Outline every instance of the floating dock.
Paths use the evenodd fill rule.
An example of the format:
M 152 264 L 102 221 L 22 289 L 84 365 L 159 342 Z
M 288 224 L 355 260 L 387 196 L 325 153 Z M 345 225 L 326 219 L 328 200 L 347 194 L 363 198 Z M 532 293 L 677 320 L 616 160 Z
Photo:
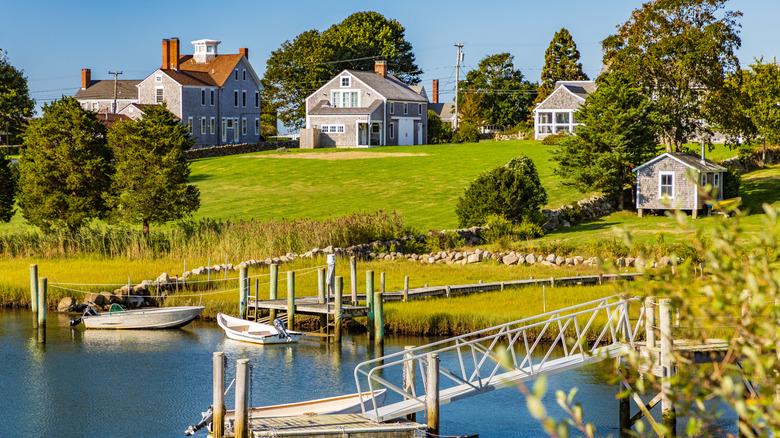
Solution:
M 359 414 L 339 414 L 334 415 L 306 415 L 298 416 L 250 419 L 249 423 L 250 437 L 303 437 L 310 438 L 314 437 L 347 436 L 353 438 L 412 438 L 416 430 L 425 430 L 425 425 L 410 421 L 402 420 L 396 422 L 378 423 L 370 420 Z

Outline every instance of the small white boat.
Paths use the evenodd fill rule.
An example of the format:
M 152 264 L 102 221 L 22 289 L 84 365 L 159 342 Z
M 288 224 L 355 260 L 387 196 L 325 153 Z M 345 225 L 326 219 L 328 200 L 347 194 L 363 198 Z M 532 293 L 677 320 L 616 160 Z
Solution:
M 265 344 L 293 343 L 299 341 L 297 340 L 305 334 L 301 332 L 285 330 L 283 325 L 280 322 L 274 325 L 265 324 L 233 317 L 222 313 L 217 313 L 217 321 L 219 325 L 224 331 L 227 337 L 232 340 L 254 343 Z
M 113 304 L 107 313 L 87 312 L 79 319 L 87 329 L 169 329 L 182 327 L 196 318 L 206 307 L 200 306 L 183 306 L 126 310 L 117 304 Z M 70 325 L 78 324 L 79 320 L 73 320 Z

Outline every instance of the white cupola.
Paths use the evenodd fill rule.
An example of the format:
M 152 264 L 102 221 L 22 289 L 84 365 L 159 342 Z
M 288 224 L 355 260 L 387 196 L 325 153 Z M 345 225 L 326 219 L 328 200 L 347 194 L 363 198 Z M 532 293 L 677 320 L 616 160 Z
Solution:
M 222 42 L 220 41 L 208 39 L 202 39 L 190 42 L 194 45 L 194 53 L 193 57 L 196 63 L 206 63 L 218 55 L 218 45 Z

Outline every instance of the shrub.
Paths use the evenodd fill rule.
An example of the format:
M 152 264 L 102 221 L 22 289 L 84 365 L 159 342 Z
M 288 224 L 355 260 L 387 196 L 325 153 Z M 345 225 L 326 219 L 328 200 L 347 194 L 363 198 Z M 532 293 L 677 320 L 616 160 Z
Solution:
M 564 139 L 567 135 L 565 132 L 561 132 L 556 134 L 550 135 L 542 139 L 541 143 L 544 145 L 552 146 L 557 145 L 560 140 Z
M 525 239 L 531 239 L 543 236 L 544 232 L 542 226 L 536 222 L 532 220 L 524 219 L 520 224 L 515 227 L 515 232 L 518 238 Z
M 739 192 L 741 181 L 741 176 L 736 170 L 729 166 L 726 171 L 723 175 L 723 199 L 733 198 L 739 196 Z
M 480 135 L 479 130 L 475 124 L 464 122 L 460 124 L 458 131 L 453 135 L 452 140 L 453 143 L 473 142 L 474 143 L 479 142 L 479 137 Z
M 451 124 L 442 122 L 441 118 L 433 111 L 429 109 L 427 118 L 428 122 L 428 143 L 431 144 L 448 143 L 452 138 Z
M 488 216 L 485 225 L 489 228 L 482 233 L 482 237 L 489 242 L 497 242 L 500 237 L 515 237 L 515 224 L 504 216 L 493 214 Z
M 465 239 L 461 237 L 459 233 L 453 231 L 439 232 L 435 230 L 431 230 L 430 234 L 425 238 L 424 247 L 424 252 L 427 253 L 460 248 L 465 245 Z

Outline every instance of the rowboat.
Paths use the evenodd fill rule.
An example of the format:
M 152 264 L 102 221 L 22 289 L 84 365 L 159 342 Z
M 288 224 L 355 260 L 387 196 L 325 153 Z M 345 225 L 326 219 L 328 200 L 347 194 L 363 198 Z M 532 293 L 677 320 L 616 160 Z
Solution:
M 274 321 L 274 325 L 266 324 L 233 317 L 222 313 L 217 313 L 217 321 L 219 325 L 224 331 L 228 338 L 239 341 L 262 344 L 268 344 L 291 343 L 297 342 L 304 333 L 295 331 L 286 330 L 283 325 L 278 319 Z
M 206 307 L 200 306 L 183 306 L 127 310 L 116 304 L 112 304 L 108 312 L 90 312 L 91 308 L 78 320 L 71 321 L 71 326 L 83 322 L 87 329 L 169 329 L 182 327 L 196 318 Z

